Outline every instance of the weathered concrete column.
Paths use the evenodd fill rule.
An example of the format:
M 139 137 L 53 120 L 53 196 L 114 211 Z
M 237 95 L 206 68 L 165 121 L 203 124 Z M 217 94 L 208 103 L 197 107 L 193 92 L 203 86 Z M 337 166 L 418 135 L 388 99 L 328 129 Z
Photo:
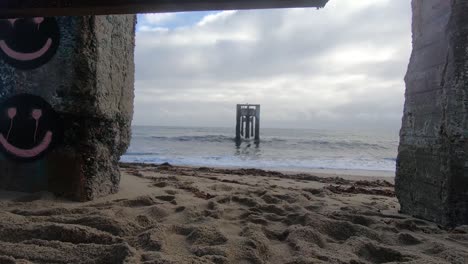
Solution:
M 241 113 L 241 105 L 238 104 L 236 107 L 236 142 L 239 142 L 241 139 L 241 132 L 243 129 L 243 125 Z
M 260 139 L 260 105 L 258 105 L 256 109 L 255 116 L 255 140 L 258 142 Z
M 133 113 L 134 63 L 134 41 L 136 17 L 132 15 L 123 16 L 75 17 L 17 19 L 0 21 L 0 189 L 32 192 L 44 190 L 79 200 L 88 200 L 118 191 L 120 176 L 117 162 L 128 146 L 130 139 L 130 126 Z
M 406 98 L 397 165 L 396 184 L 396 192 L 401 205 L 402 212 L 447 225 L 468 224 L 468 102 L 468 0 L 413 0 L 413 51 L 406 79 Z

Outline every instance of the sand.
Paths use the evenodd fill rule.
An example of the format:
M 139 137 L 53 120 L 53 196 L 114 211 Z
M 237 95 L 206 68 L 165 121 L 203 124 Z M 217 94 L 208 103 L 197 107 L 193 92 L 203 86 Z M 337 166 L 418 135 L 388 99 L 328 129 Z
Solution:
M 48 193 L 29 194 L 0 192 L 0 263 L 231 263 L 425 263 L 468 263 L 468 226 L 446 230 L 434 224 L 398 213 L 399 206 L 394 195 L 393 185 L 388 177 L 355 180 L 349 178 L 323 177 L 307 174 L 268 172 L 259 170 L 199 168 L 129 164 L 122 164 L 122 187 L 118 194 L 87 203 L 79 203 L 62 200 Z

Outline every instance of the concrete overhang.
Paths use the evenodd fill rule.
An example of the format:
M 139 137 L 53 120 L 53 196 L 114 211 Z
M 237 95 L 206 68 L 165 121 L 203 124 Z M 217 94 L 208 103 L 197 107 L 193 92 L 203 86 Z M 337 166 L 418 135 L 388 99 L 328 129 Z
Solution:
M 328 0 L 0 0 L 0 18 L 9 18 L 39 16 L 39 17 L 50 16 L 98 15 L 113 14 L 155 13 L 192 11 L 213 10 L 229 10 L 252 9 L 286 8 L 301 7 L 309 7 L 322 8 L 327 4 Z

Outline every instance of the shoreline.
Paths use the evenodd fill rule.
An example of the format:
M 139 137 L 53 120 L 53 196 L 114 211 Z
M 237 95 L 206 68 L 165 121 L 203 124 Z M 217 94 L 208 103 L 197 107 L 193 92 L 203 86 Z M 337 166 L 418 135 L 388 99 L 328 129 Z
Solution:
M 295 168 L 273 167 L 262 167 L 240 166 L 236 166 L 212 165 L 208 166 L 202 165 L 184 165 L 174 164 L 168 163 L 174 166 L 192 168 L 208 167 L 212 168 L 237 170 L 238 169 L 255 169 L 267 171 L 274 171 L 291 174 L 298 173 L 315 174 L 322 175 L 325 177 L 336 176 L 353 177 L 357 177 L 362 178 L 366 177 L 378 179 L 385 178 L 390 178 L 390 179 L 395 177 L 395 171 L 383 170 L 376 170 L 354 169 L 340 169 L 318 168 Z M 128 164 L 151 165 L 159 165 L 162 163 L 130 162 L 122 162 L 121 160 L 120 164 Z

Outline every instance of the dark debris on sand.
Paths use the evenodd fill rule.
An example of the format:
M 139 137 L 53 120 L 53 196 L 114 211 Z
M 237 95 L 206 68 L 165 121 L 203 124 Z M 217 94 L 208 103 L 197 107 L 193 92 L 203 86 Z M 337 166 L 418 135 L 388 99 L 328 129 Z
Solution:
M 129 163 L 121 163 L 121 167 L 129 169 L 136 168 L 147 168 L 154 171 L 161 172 L 170 172 L 185 175 L 194 176 L 193 171 L 206 173 L 230 175 L 249 176 L 274 177 L 284 179 L 300 180 L 342 185 L 347 185 L 352 184 L 363 187 L 386 187 L 391 188 L 395 186 L 391 183 L 384 180 L 365 180 L 355 181 L 344 179 L 340 177 L 321 177 L 314 175 L 305 173 L 291 174 L 287 174 L 275 171 L 270 171 L 259 169 L 234 169 L 212 168 L 205 167 L 193 168 L 178 166 L 174 166 L 168 163 L 164 163 L 159 165 L 155 164 Z

